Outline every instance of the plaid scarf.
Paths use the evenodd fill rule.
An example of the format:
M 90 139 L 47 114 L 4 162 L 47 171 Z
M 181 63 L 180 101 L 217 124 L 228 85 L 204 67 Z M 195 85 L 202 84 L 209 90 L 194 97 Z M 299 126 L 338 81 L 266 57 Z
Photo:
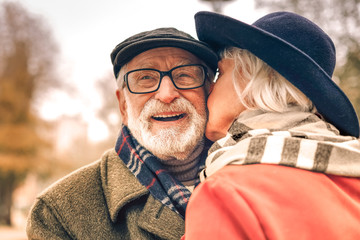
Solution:
M 215 142 L 210 149 L 208 157 L 206 161 L 206 169 L 201 172 L 200 177 L 201 181 L 208 177 L 226 165 L 231 164 L 243 165 L 252 164 L 276 164 L 329 174 L 352 177 L 360 177 L 360 140 L 350 136 L 341 136 L 336 128 L 330 124 L 320 119 L 317 115 L 307 112 L 301 112 L 295 107 L 292 111 L 284 113 L 266 113 L 259 111 L 246 111 L 233 123 L 228 132 L 227 136 Z
M 115 149 L 120 158 L 139 181 L 143 185 L 147 188 L 152 196 L 166 206 L 184 218 L 186 208 L 191 192 L 179 181 L 173 177 L 171 175 L 163 166 L 160 160 L 138 143 L 135 138 L 134 139 L 125 125 L 123 127 L 116 143 Z M 200 182 L 198 179 L 196 185 Z M 202 168 L 204 168 L 204 164 L 202 164 Z

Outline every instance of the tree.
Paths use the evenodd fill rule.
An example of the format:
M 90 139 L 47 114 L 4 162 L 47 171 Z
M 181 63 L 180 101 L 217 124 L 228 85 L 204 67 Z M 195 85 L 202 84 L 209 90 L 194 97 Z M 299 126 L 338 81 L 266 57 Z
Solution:
M 44 95 L 50 87 L 60 86 L 55 73 L 55 57 L 57 53 L 57 47 L 48 28 L 40 17 L 31 14 L 18 3 L 14 2 L 3 2 L 0 6 L 0 129 L 0 224 L 11 225 L 11 215 L 12 193 L 17 186 L 34 166 L 42 166 L 41 162 L 44 158 L 44 152 L 50 145 L 39 136 L 38 129 L 43 126 L 41 120 L 34 115 L 33 107 L 35 100 Z
M 315 22 L 329 34 L 335 43 L 337 50 L 337 64 L 334 75 L 334 79 L 337 79 L 340 86 L 349 97 L 354 106 L 359 117 L 360 115 L 360 62 L 360 17 L 359 13 L 360 5 L 360 0 L 324 0 L 320 1 L 306 0 L 255 0 L 256 7 L 269 9 L 273 11 L 283 10 L 295 12 L 308 18 Z

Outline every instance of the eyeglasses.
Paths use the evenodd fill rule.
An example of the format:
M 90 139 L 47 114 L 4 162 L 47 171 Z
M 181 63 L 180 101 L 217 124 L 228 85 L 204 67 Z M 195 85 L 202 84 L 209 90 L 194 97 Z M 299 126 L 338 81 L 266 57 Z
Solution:
M 161 82 L 164 76 L 169 76 L 169 77 L 176 88 L 182 90 L 193 89 L 201 87 L 204 85 L 207 74 L 207 68 L 200 64 L 191 64 L 187 65 L 183 65 L 175 67 L 168 71 L 161 71 L 156 69 L 146 68 L 142 69 L 138 69 L 130 71 L 125 74 L 124 79 L 130 92 L 136 94 L 142 94 L 149 93 L 157 91 L 160 87 Z

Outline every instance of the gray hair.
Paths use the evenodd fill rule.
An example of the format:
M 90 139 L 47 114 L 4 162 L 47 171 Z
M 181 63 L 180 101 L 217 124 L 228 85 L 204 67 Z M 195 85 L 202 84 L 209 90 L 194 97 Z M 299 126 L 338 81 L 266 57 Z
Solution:
M 120 90 L 124 88 L 125 88 L 126 84 L 125 86 L 124 76 L 127 70 L 127 64 L 125 64 L 120 68 L 116 82 L 119 90 Z
M 255 110 L 256 109 L 273 112 L 286 112 L 290 106 L 296 105 L 301 107 L 303 111 L 312 111 L 315 107 L 309 98 L 275 70 L 260 59 L 247 50 L 234 47 L 224 49 L 220 54 L 220 57 L 226 59 L 233 59 L 235 62 L 235 66 L 233 72 L 233 83 L 239 98 L 241 102 L 246 108 Z M 240 86 L 246 86 L 242 91 Z

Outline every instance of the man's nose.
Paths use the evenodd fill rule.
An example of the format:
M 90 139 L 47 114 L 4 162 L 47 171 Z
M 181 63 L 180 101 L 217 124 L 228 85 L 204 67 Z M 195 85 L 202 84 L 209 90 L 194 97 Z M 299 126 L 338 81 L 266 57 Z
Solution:
M 180 97 L 180 95 L 179 91 L 174 85 L 169 76 L 164 76 L 162 80 L 159 88 L 155 95 L 155 99 L 159 100 L 165 103 L 170 103 L 176 99 Z

